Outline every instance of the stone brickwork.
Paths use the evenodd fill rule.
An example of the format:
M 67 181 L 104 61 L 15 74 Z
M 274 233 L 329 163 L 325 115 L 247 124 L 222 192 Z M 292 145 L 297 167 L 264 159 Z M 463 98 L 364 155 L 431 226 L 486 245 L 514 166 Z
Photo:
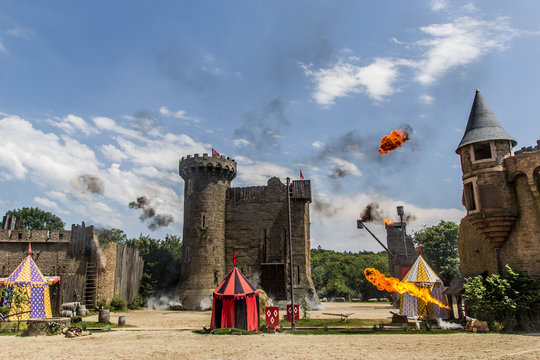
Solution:
M 96 236 L 92 227 L 86 227 L 83 222 L 82 226 L 73 224 L 72 230 L 53 231 L 41 230 L 32 231 L 24 230 L 0 230 L 0 277 L 8 277 L 27 255 L 28 244 L 31 244 L 32 255 L 33 259 L 44 276 L 60 276 L 60 281 L 56 284 L 52 285 L 50 290 L 52 310 L 54 314 L 59 314 L 61 304 L 68 302 L 81 302 L 87 304 L 85 295 L 89 292 L 89 288 L 95 286 L 95 292 L 98 298 L 105 298 L 109 301 L 115 291 L 115 276 L 118 272 L 117 267 L 117 243 L 109 244 L 102 255 L 100 251 Z M 138 290 L 142 273 L 142 261 L 137 253 L 130 261 L 137 263 L 139 272 L 134 270 L 130 272 L 138 275 L 138 280 L 131 280 L 130 284 Z M 89 274 L 90 268 L 94 268 L 99 272 L 97 283 L 93 283 Z M 128 295 L 122 294 L 129 302 Z
M 495 141 L 496 155 L 495 159 L 474 164 L 471 158 L 472 150 L 467 146 L 460 148 L 459 153 L 462 160 L 463 180 L 474 179 L 477 207 L 474 211 L 469 210 L 467 216 L 461 220 L 458 242 L 462 272 L 464 276 L 476 275 L 485 271 L 496 274 L 501 272 L 505 264 L 527 272 L 531 275 L 540 275 L 540 198 L 539 194 L 540 150 L 532 147 L 526 149 L 513 156 L 508 141 Z M 482 186 L 486 186 L 487 194 L 481 194 Z M 464 193 L 464 206 L 467 201 Z
M 271 178 L 266 186 L 231 188 L 230 183 L 236 174 L 236 163 L 232 158 L 205 155 L 181 158 L 179 173 L 185 182 L 184 201 L 184 227 L 181 278 L 176 292 L 187 309 L 201 309 L 201 301 L 211 298 L 212 293 L 232 267 L 233 253 L 237 256 L 237 266 L 253 283 L 277 299 L 287 299 L 289 292 L 289 259 L 287 201 L 287 187 L 277 178 Z M 309 204 L 311 200 L 310 181 L 294 181 L 291 185 L 291 205 L 293 260 L 293 289 L 297 300 L 308 294 L 318 301 L 311 277 L 310 263 Z
M 406 223 L 397 222 L 390 225 L 385 225 L 387 233 L 388 256 L 390 267 L 390 276 L 395 278 L 402 279 L 401 268 L 410 268 L 414 263 L 418 257 L 418 253 L 414 246 L 411 236 L 406 234 Z

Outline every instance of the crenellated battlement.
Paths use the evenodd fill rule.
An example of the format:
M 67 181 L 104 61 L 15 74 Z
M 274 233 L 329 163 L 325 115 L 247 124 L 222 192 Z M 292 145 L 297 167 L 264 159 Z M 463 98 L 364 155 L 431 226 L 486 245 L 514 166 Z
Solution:
M 51 231 L 47 230 L 16 230 L 0 229 L 0 242 L 66 242 L 70 242 L 71 236 L 71 231 L 67 230 L 56 231 L 54 230 Z
M 182 157 L 179 163 L 179 175 L 185 180 L 195 174 L 204 174 L 208 176 L 213 176 L 222 177 L 230 181 L 236 177 L 237 167 L 236 161 L 230 157 L 211 155 L 210 157 L 206 152 L 201 157 L 198 153 L 193 156 L 189 155 L 186 157 Z

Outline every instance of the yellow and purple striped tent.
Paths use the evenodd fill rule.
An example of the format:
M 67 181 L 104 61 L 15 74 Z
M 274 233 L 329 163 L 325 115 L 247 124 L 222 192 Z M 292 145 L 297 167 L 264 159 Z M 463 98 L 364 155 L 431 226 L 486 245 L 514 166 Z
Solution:
M 18 313 L 25 312 L 19 316 L 19 320 L 26 320 L 30 318 L 52 318 L 51 305 L 49 291 L 49 284 L 47 280 L 43 275 L 31 257 L 30 248 L 27 257 L 21 263 L 3 283 L 4 287 L 9 291 L 13 291 L 18 288 L 26 292 L 30 299 L 30 304 L 24 304 L 18 309 L 12 307 L 9 313 L 9 317 Z M 12 304 L 4 303 L 3 306 L 9 306 Z
M 407 282 L 416 284 L 416 286 L 429 288 L 432 297 L 444 303 L 445 301 L 443 294 L 443 282 L 435 272 L 431 268 L 425 260 L 420 254 L 415 262 L 401 282 Z M 438 318 L 447 319 L 448 315 L 446 310 L 433 303 L 428 303 L 408 293 L 403 293 L 400 299 L 400 313 L 409 317 L 413 317 L 420 316 L 424 318 L 431 319 Z

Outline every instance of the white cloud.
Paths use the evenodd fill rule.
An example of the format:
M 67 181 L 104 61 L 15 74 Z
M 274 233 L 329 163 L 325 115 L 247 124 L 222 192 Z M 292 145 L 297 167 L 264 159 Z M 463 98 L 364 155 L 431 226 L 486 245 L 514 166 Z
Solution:
M 396 90 L 393 85 L 399 74 L 397 68 L 398 65 L 403 65 L 403 61 L 380 58 L 374 59 L 369 65 L 361 66 L 355 64 L 356 58 L 348 58 L 347 60 L 341 59 L 335 64 L 332 67 L 313 71 L 307 66 L 303 65 L 304 72 L 307 76 L 311 76 L 316 84 L 316 90 L 313 96 L 318 103 L 324 106 L 328 106 L 334 104 L 336 98 L 347 96 L 358 93 L 366 93 L 371 99 L 379 101 L 385 97 L 393 94 Z
M 319 141 L 316 141 L 312 143 L 312 146 L 315 148 L 322 148 L 324 145 L 324 143 Z
M 236 181 L 238 184 L 234 186 L 258 186 L 266 185 L 268 181 L 271 177 L 278 177 L 284 182 L 287 176 L 293 178 L 293 171 L 285 167 L 268 162 L 256 161 L 244 156 L 237 156 L 235 158 L 237 162 L 237 167 L 242 169 L 237 172 L 237 176 Z
M 416 45 L 426 49 L 422 59 L 417 62 L 418 69 L 416 80 L 421 83 L 428 85 L 434 83 L 447 72 L 453 68 L 466 65 L 478 60 L 482 56 L 491 51 L 505 49 L 510 39 L 518 33 L 510 25 L 507 18 L 498 18 L 493 21 L 486 21 L 466 16 L 457 18 L 453 23 L 437 24 L 421 27 L 421 31 L 430 36 L 429 39 L 417 41 Z
M 123 152 L 111 144 L 102 145 L 102 146 L 100 150 L 102 154 L 110 160 L 114 162 L 120 162 L 124 160 L 128 159 L 128 155 L 127 155 Z
M 210 145 L 199 143 L 184 134 L 161 133 L 143 134 L 131 128 L 119 126 L 114 120 L 102 117 L 94 119 L 95 124 L 102 130 L 101 141 L 103 145 L 94 147 L 105 155 L 105 163 L 98 161 L 92 148 L 68 136 L 59 136 L 36 129 L 32 123 L 19 117 L 9 115 L 0 119 L 0 132 L 5 138 L 0 144 L 0 179 L 27 180 L 37 184 L 46 196 L 36 196 L 33 202 L 63 214 L 68 213 L 72 216 L 100 225 L 120 227 L 124 224 L 131 223 L 140 215 L 137 211 L 128 209 L 128 204 L 140 196 L 145 196 L 151 200 L 157 213 L 173 215 L 177 223 L 182 221 L 182 207 L 183 199 L 172 189 L 178 189 L 182 181 L 177 172 L 178 160 L 183 154 L 203 153 Z M 85 187 L 86 182 L 80 182 L 80 176 L 90 175 L 99 185 L 99 192 Z M 75 117 L 66 117 L 61 120 L 80 130 L 85 129 L 84 124 Z M 119 164 L 120 160 L 124 164 L 124 168 Z
M 78 131 L 79 131 L 86 135 L 89 135 L 98 133 L 98 130 L 92 127 L 82 118 L 72 114 L 70 114 L 65 117 L 59 119 L 51 120 L 47 120 L 50 124 L 63 130 L 69 134 L 73 134 Z
M 361 172 L 356 165 L 346 160 L 333 157 L 328 158 L 335 164 L 334 168 L 329 172 L 329 176 L 334 178 L 338 178 L 343 177 L 347 175 L 362 176 Z
M 252 146 L 254 145 L 249 141 L 245 139 L 241 138 L 233 140 L 233 144 L 237 147 Z
M 395 38 L 390 39 L 397 45 L 403 45 L 407 48 L 416 48 L 422 50 L 418 55 L 407 58 L 403 57 L 397 59 L 381 57 L 375 57 L 366 65 L 359 65 L 359 58 L 352 56 L 342 58 L 326 68 L 314 69 L 310 65 L 300 64 L 306 76 L 310 77 L 315 85 L 313 96 L 316 102 L 324 107 L 328 107 L 334 104 L 336 98 L 351 96 L 357 94 L 365 94 L 372 100 L 381 101 L 399 91 L 398 82 L 403 75 L 402 68 L 410 68 L 415 70 L 414 80 L 425 85 L 432 85 L 448 72 L 456 68 L 471 64 L 490 52 L 506 49 L 510 40 L 519 33 L 510 26 L 508 18 L 500 17 L 493 20 L 485 20 L 468 16 L 461 16 L 448 23 L 434 24 L 421 27 L 420 31 L 428 37 L 406 44 Z M 447 1 L 439 0 L 431 2 L 433 9 L 438 11 L 446 7 Z M 433 98 L 423 97 L 425 103 Z
M 105 117 L 94 117 L 93 120 L 94 122 L 100 129 L 110 131 L 129 137 L 144 140 L 144 137 L 139 131 L 118 125 L 115 120 Z
M 201 121 L 197 118 L 192 116 L 188 116 L 186 111 L 184 110 L 170 111 L 169 109 L 165 107 L 161 107 L 159 110 L 161 115 L 168 117 L 174 117 L 174 118 L 186 120 L 198 123 Z
M 434 101 L 434 97 L 433 97 L 429 95 L 424 94 L 419 97 L 419 101 L 425 104 L 432 104 Z
M 40 197 L 36 197 L 33 199 L 35 203 L 43 207 L 48 208 L 52 210 L 56 213 L 63 214 L 67 214 L 68 212 L 63 209 L 55 202 L 46 198 Z
M 380 205 L 378 210 L 381 215 L 395 221 L 399 221 L 396 212 L 396 205 L 404 206 L 405 213 L 413 218 L 407 222 L 407 233 L 411 234 L 415 231 L 421 230 L 424 226 L 432 226 L 438 224 L 441 220 L 454 222 L 459 224 L 460 220 L 465 216 L 465 211 L 460 209 L 426 208 L 404 202 L 398 199 L 393 199 L 381 194 L 371 193 L 360 193 L 353 196 L 334 194 L 330 195 L 318 194 L 311 207 L 311 221 L 312 225 L 311 236 L 317 239 L 317 242 L 313 243 L 312 247 L 320 246 L 327 249 L 333 249 L 341 251 L 358 251 L 363 250 L 380 251 L 384 250 L 366 230 L 356 228 L 356 221 L 367 204 L 374 202 Z M 385 244 L 386 235 L 383 222 L 372 222 L 365 225 Z
M 431 3 L 431 9 L 434 11 L 438 11 L 443 10 L 447 8 L 448 4 L 447 0 L 432 0 Z

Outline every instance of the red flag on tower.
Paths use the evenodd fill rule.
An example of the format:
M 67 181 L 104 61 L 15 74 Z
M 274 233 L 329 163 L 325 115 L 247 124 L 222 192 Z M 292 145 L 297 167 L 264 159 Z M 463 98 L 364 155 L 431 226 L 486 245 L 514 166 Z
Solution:
M 213 148 L 212 149 L 212 156 L 215 156 L 220 157 L 220 153 Z
M 300 174 L 301 180 L 304 180 L 304 176 L 303 175 L 302 170 L 300 170 Z

